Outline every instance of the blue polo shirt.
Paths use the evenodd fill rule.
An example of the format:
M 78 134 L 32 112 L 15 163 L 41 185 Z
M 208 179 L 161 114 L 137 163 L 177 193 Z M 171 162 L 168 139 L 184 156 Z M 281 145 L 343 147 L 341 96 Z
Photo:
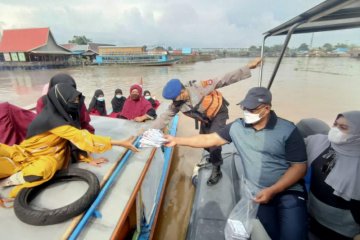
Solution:
M 264 188 L 269 187 L 276 183 L 288 169 L 292 163 L 306 163 L 307 159 L 306 150 L 304 141 L 296 127 L 293 123 L 284 119 L 277 117 L 276 113 L 271 110 L 269 120 L 265 128 L 258 131 L 253 128 L 251 124 L 246 124 L 243 119 L 239 119 L 227 125 L 216 133 L 227 142 L 233 142 L 242 160 L 243 170 L 245 177 L 260 188 Z M 304 191 L 303 187 L 298 182 L 292 186 L 287 189 L 289 190 Z

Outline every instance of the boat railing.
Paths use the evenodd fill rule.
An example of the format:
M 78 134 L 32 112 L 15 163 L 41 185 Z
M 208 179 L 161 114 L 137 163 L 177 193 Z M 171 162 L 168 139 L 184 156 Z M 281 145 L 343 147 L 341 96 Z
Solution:
M 149 234 L 153 235 L 155 231 L 151 231 L 153 226 L 154 226 L 154 222 L 156 222 L 159 211 L 159 206 L 161 205 L 163 193 L 165 189 L 164 186 L 166 183 L 166 181 L 169 169 L 170 160 L 172 156 L 173 151 L 173 147 L 165 147 L 164 154 L 164 159 L 166 160 L 163 167 L 160 182 L 159 190 L 156 195 L 156 201 L 155 199 L 156 204 L 154 208 L 153 214 L 151 216 L 149 223 L 144 226 L 142 226 L 142 230 L 140 236 L 139 235 L 139 240 L 152 239 Z M 178 115 L 176 115 L 173 120 L 170 131 L 169 132 L 170 135 L 175 136 L 177 131 L 178 119 Z
M 143 55 L 146 56 L 157 56 L 168 55 L 167 52 L 128 52 L 130 53 L 122 52 L 108 52 L 105 54 L 99 54 L 102 56 L 132 56 L 130 55 L 139 56 Z
M 100 205 L 106 196 L 109 190 L 118 177 L 122 170 L 126 165 L 132 155 L 132 151 L 128 150 L 125 154 L 121 159 L 121 162 L 117 165 L 115 169 L 107 181 L 106 181 L 97 197 L 93 203 L 90 207 L 86 212 L 72 229 L 71 233 L 65 233 L 67 239 L 72 240 L 77 239 L 86 226 L 86 225 L 92 217 L 101 217 L 101 213 L 97 209 Z M 156 220 L 157 216 L 159 212 L 159 208 L 165 188 L 166 179 L 168 174 L 170 161 L 173 150 L 173 147 L 165 147 L 164 152 L 164 158 L 165 160 L 161 175 L 160 182 L 156 196 L 155 204 L 153 213 L 150 221 L 146 228 L 151 230 L 151 228 Z M 178 122 L 178 114 L 173 119 L 169 132 L 170 135 L 176 135 L 177 126 Z M 133 144 L 138 148 L 141 137 L 138 137 Z M 136 195 L 140 188 L 135 188 L 133 194 Z M 121 218 L 118 225 L 122 226 L 121 222 L 122 222 Z M 154 153 L 153 153 L 148 161 L 150 161 L 152 158 Z M 141 184 L 142 180 L 139 180 L 138 185 Z M 142 174 L 142 178 L 146 175 Z M 144 171 L 148 170 L 146 167 Z M 148 162 L 148 166 L 151 163 Z M 69 234 L 69 236 L 66 235 Z
M 97 209 L 97 208 L 100 204 L 113 183 L 116 179 L 120 172 L 122 170 L 132 154 L 132 151 L 128 150 L 122 160 L 119 164 L 115 169 L 113 173 L 103 187 L 97 197 L 81 219 L 79 223 L 77 225 L 68 239 L 71 240 L 77 239 L 77 238 L 91 217 L 96 216 L 100 216 L 100 214 Z M 134 146 L 138 147 L 140 139 L 140 137 L 138 137 L 134 142 Z

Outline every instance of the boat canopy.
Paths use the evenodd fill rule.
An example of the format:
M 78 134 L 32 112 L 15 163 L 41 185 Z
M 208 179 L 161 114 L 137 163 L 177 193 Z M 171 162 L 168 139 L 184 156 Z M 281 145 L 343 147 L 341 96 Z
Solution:
M 356 0 L 329 0 L 323 2 L 294 18 L 264 33 L 265 35 L 270 36 L 286 35 L 291 27 L 295 24 L 299 23 L 303 23 L 294 30 L 293 34 L 302 33 L 311 33 L 316 32 L 336 30 L 353 28 L 360 27 L 360 1 Z
M 286 35 L 282 50 L 268 84 L 267 88 L 270 89 L 288 44 L 292 35 L 292 34 L 322 32 L 325 31 L 341 30 L 360 27 L 360 0 L 328 0 L 321 3 L 305 12 L 290 20 L 264 33 L 264 37 L 262 47 L 261 58 L 264 54 L 264 47 L 266 38 L 272 36 L 277 36 Z M 262 80 L 263 66 L 261 66 L 259 81 L 259 86 L 262 86 Z

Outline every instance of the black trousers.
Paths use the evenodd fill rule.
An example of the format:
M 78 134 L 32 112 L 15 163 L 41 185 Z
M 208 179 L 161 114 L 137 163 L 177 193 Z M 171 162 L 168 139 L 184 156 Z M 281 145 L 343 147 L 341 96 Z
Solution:
M 223 104 L 219 111 L 216 115 L 209 123 L 205 123 L 201 122 L 200 129 L 200 134 L 206 134 L 213 133 L 222 128 L 226 125 L 226 120 L 229 118 L 228 113 L 228 109 L 224 102 L 223 103 Z M 214 147 L 206 148 L 204 149 L 210 153 L 209 163 L 210 162 L 214 166 L 218 166 L 222 165 L 223 161 L 221 153 L 222 152 L 222 148 L 221 146 L 219 147 Z

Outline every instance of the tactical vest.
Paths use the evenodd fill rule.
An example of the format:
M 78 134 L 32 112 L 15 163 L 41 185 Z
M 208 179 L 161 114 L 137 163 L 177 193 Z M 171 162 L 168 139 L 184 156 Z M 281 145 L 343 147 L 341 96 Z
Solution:
M 219 91 L 215 90 L 209 94 L 202 98 L 200 102 L 194 107 L 190 111 L 184 112 L 184 114 L 199 121 L 206 123 L 210 122 L 216 115 L 220 109 L 223 103 L 223 99 L 222 95 Z
M 222 95 L 219 91 L 215 90 L 213 91 L 202 99 L 200 103 L 200 104 L 203 110 L 204 108 L 204 113 L 209 119 L 213 119 L 215 117 L 222 105 L 223 99 Z

